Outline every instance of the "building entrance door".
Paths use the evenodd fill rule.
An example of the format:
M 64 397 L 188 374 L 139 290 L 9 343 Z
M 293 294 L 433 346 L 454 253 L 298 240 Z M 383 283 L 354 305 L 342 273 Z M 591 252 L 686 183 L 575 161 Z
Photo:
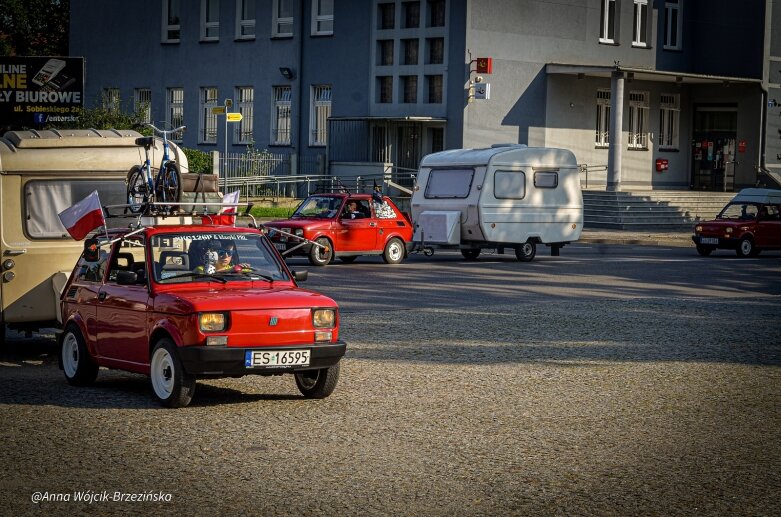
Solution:
M 692 185 L 695 190 L 716 191 L 732 191 L 734 187 L 737 125 L 737 107 L 726 106 L 716 107 L 696 107 L 692 145 Z

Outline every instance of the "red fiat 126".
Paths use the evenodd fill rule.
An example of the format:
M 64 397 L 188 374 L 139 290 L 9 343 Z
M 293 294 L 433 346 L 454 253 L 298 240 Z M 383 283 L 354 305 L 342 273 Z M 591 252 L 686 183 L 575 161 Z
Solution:
M 340 361 L 347 347 L 339 338 L 339 317 L 337 304 L 329 297 L 298 287 L 297 282 L 306 278 L 306 272 L 292 273 L 264 234 L 258 229 L 203 225 L 154 225 L 131 232 L 126 230 L 111 234 L 113 244 L 100 244 L 94 239 L 89 239 L 61 297 L 62 322 L 60 364 L 70 385 L 86 385 L 95 381 L 100 366 L 149 375 L 155 396 L 167 407 L 184 407 L 192 400 L 197 378 L 237 377 L 249 374 L 269 375 L 292 374 L 303 396 L 322 399 L 334 392 L 339 376 Z
M 706 256 L 716 249 L 734 249 L 739 257 L 750 257 L 758 255 L 762 250 L 781 250 L 781 190 L 749 188 L 738 193 L 719 214 L 715 220 L 698 223 L 695 227 L 695 234 L 692 238 L 700 255 Z
M 303 201 L 288 220 L 276 221 L 264 224 L 273 243 L 283 255 L 306 255 L 313 266 L 324 266 L 337 257 L 344 262 L 353 262 L 360 255 L 380 255 L 387 264 L 398 264 L 404 260 L 411 245 L 413 230 L 411 222 L 398 208 L 389 197 L 369 194 L 330 193 L 312 195 Z

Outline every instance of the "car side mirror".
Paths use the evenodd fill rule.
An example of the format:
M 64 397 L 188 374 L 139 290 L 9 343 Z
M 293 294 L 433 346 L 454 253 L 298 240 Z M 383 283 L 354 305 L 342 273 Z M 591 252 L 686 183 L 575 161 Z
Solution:
M 292 271 L 293 277 L 295 281 L 300 282 L 306 281 L 308 278 L 308 271 Z
M 99 243 L 97 239 L 92 238 L 84 240 L 84 251 L 83 255 L 85 261 L 92 262 L 96 262 L 100 259 L 99 248 Z
M 136 273 L 131 271 L 118 271 L 116 279 L 118 285 L 133 285 L 137 283 L 138 278 Z

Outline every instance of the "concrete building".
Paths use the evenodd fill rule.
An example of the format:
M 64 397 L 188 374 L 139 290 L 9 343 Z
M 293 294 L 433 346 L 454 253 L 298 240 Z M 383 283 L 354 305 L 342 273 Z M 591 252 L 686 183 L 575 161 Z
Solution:
M 324 155 L 334 173 L 349 163 L 369 167 L 414 169 L 424 154 L 448 148 L 475 147 L 507 142 L 570 148 L 584 167 L 584 185 L 611 190 L 734 190 L 781 171 L 778 113 L 781 109 L 781 7 L 773 0 L 519 0 L 149 0 L 140 3 L 114 0 L 82 0 L 71 3 L 71 55 L 86 57 L 86 103 L 117 101 L 149 107 L 149 118 L 188 125 L 182 144 L 206 150 L 240 150 L 250 142 L 257 148 L 309 157 Z M 223 116 L 211 114 L 229 98 L 244 120 L 226 126 Z M 490 58 L 491 72 L 476 72 L 478 58 Z

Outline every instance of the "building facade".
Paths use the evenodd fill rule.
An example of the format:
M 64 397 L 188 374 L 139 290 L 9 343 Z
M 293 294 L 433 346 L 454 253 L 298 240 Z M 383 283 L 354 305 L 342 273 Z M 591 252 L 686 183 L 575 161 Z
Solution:
M 571 149 L 583 167 L 587 187 L 623 190 L 671 189 L 730 190 L 755 184 L 762 170 L 781 172 L 781 147 L 776 134 L 781 106 L 781 44 L 778 32 L 781 9 L 774 0 L 519 0 L 147 0 L 142 2 L 83 0 L 71 3 L 71 55 L 86 57 L 85 103 L 123 103 L 124 109 L 143 108 L 151 120 L 188 125 L 182 144 L 204 150 L 239 151 L 248 146 L 305 157 L 325 155 L 329 164 L 391 164 L 401 170 L 414 169 L 425 154 L 448 148 L 477 147 L 509 142 Z M 242 113 L 242 121 L 229 123 L 212 109 L 226 105 L 226 98 L 233 102 L 227 111 Z M 491 58 L 490 71 L 476 72 L 478 58 Z M 134 28 L 117 32 L 115 26 Z

